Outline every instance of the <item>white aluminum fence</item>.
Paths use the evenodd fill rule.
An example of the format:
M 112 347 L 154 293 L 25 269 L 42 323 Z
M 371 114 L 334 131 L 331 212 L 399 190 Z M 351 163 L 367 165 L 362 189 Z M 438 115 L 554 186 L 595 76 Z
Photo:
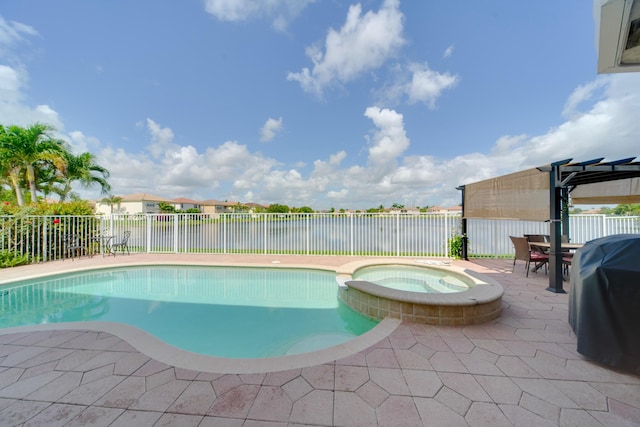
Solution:
M 119 236 L 125 229 L 132 232 L 129 247 L 136 251 L 155 253 L 220 253 L 354 255 L 411 256 L 445 256 L 448 252 L 448 238 L 459 230 L 459 215 L 341 214 L 315 214 L 225 214 L 219 215 L 189 214 L 129 216 L 116 215 L 102 219 L 102 228 L 109 230 L 110 235 Z
M 460 233 L 460 216 L 452 214 L 229 214 L 218 215 L 195 214 L 148 214 L 144 215 L 80 216 L 0 216 L 0 251 L 7 251 L 29 256 L 31 262 L 42 262 L 77 255 L 69 253 L 65 237 L 75 235 L 83 249 L 78 255 L 90 255 L 101 252 L 103 241 L 99 236 L 107 236 L 117 243 L 127 230 L 132 232 L 128 244 L 130 252 L 155 253 L 227 253 L 325 255 L 420 256 L 443 257 L 449 254 L 449 238 Z M 549 234 L 549 223 L 518 221 L 469 219 L 467 227 L 470 257 L 501 257 L 514 255 L 508 235 Z M 640 233 L 640 217 L 609 217 L 602 215 L 571 215 L 570 220 L 570 237 L 572 242 L 581 243 L 611 234 Z
M 96 249 L 91 241 L 91 237 L 95 235 L 95 230 L 99 229 L 100 219 L 93 216 L 0 216 L 0 253 L 14 253 L 28 257 L 29 262 L 42 262 L 64 258 L 68 255 L 69 236 L 76 236 L 77 240 L 86 246 L 77 255 L 89 252 Z
M 549 222 L 541 222 L 498 220 L 491 220 L 469 219 L 467 227 L 467 234 L 469 238 L 469 256 L 478 257 L 486 256 L 490 257 L 511 256 L 515 252 L 508 236 L 521 236 L 525 234 L 550 234 Z M 614 234 L 640 234 L 640 217 L 615 217 L 603 215 L 569 215 L 569 240 L 574 243 L 583 243 L 598 238 Z

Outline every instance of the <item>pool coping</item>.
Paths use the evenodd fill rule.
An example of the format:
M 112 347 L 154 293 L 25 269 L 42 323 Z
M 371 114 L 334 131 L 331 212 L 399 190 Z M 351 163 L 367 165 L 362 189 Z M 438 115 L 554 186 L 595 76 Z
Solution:
M 372 346 L 392 333 L 402 323 L 397 319 L 388 318 L 382 321 L 369 331 L 344 343 L 311 352 L 267 358 L 226 358 L 194 353 L 172 346 L 141 329 L 129 325 L 112 322 L 75 322 L 13 327 L 0 329 L 0 335 L 42 331 L 65 330 L 85 330 L 110 333 L 122 339 L 138 351 L 160 362 L 180 368 L 205 372 L 225 374 L 247 374 L 271 372 L 307 367 L 323 364 L 352 355 Z
M 0 335 L 39 331 L 66 330 L 85 330 L 106 332 L 117 336 L 142 353 L 161 362 L 178 367 L 205 372 L 245 374 L 272 372 L 313 366 L 330 362 L 353 355 L 370 347 L 387 337 L 402 323 L 402 319 L 387 317 L 369 331 L 353 339 L 341 344 L 312 352 L 268 358 L 225 358 L 189 352 L 170 345 L 143 330 L 129 325 L 112 322 L 76 322 L 47 324 L 13 327 L 0 329 Z M 314 264 L 294 264 L 278 261 L 251 263 L 184 260 L 176 261 L 129 261 L 123 264 L 107 265 L 84 265 L 70 266 L 62 271 L 53 271 L 30 274 L 15 278 L 0 280 L 0 286 L 21 281 L 75 272 L 138 266 L 170 265 L 217 266 L 241 267 L 310 269 L 333 271 L 340 275 L 350 275 L 358 269 L 366 266 L 395 264 L 416 265 L 418 260 L 387 258 L 353 261 L 337 266 Z M 451 266 L 446 268 L 464 270 L 469 275 L 473 276 L 478 274 Z M 482 275 L 484 281 L 496 282 Z

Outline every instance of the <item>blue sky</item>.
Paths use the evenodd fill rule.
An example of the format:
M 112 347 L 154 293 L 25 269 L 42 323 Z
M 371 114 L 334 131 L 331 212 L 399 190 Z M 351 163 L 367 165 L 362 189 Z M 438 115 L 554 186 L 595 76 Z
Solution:
M 114 195 L 147 192 L 162 196 L 310 206 L 316 209 L 365 208 L 401 203 L 407 206 L 456 205 L 460 199 L 458 185 L 568 158 L 580 161 L 600 157 L 615 159 L 640 155 L 640 74 L 597 75 L 593 4 L 580 0 L 549 2 L 364 0 L 358 3 L 338 0 L 238 0 L 53 2 L 46 0 L 4 0 L 0 13 L 0 123 L 26 126 L 36 122 L 51 123 L 76 152 L 91 151 L 110 172 Z M 83 197 L 100 199 L 99 189 L 76 189 Z

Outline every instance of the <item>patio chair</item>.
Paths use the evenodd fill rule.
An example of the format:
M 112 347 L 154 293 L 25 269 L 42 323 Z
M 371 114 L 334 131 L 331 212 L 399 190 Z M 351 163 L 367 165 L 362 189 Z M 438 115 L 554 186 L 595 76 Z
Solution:
M 564 276 L 567 281 L 569 277 L 570 266 L 571 267 L 573 259 L 573 254 L 571 253 L 564 253 L 562 259 L 563 276 Z
M 124 253 L 125 249 L 130 256 L 130 252 L 128 246 L 128 241 L 131 234 L 131 231 L 125 231 L 123 237 L 121 241 L 112 243 L 110 249 L 111 247 L 111 252 L 114 256 L 114 258 L 118 249 L 120 249 L 124 255 Z
M 65 249 L 66 256 L 72 258 L 72 260 L 77 256 L 79 251 L 81 256 L 85 249 L 80 243 L 78 235 L 72 234 L 66 234 L 63 238 Z
M 549 241 L 548 236 L 540 234 L 524 234 L 524 236 L 527 240 L 529 242 L 547 242 Z M 531 245 L 530 246 L 531 250 L 537 252 L 544 254 L 547 253 L 542 248 Z
M 536 271 L 543 266 L 545 267 L 545 274 L 547 271 L 547 267 L 549 259 L 548 255 L 544 253 L 531 250 L 528 239 L 525 237 L 521 237 L 509 236 L 513 244 L 515 251 L 515 253 L 512 271 L 513 272 L 515 268 L 516 261 L 519 260 L 525 261 L 526 265 L 526 277 L 528 277 L 531 262 L 534 264 L 534 271 Z

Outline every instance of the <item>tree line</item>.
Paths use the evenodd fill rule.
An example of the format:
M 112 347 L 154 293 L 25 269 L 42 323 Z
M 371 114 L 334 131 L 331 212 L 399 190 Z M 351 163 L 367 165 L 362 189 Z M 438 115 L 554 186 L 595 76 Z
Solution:
M 77 194 L 72 191 L 72 183 L 77 182 L 86 188 L 95 185 L 100 186 L 102 194 L 107 194 L 111 189 L 108 179 L 110 175 L 107 169 L 97 163 L 96 156 L 89 152 L 75 154 L 67 142 L 52 136 L 55 129 L 48 124 L 36 123 L 27 127 L 12 125 L 5 126 L 0 123 L 0 186 L 2 200 L 14 201 L 20 206 L 25 206 L 25 194 L 33 204 L 38 201 L 38 194 L 42 194 L 45 198 L 52 194 L 58 195 L 61 202 L 78 199 Z
M 640 204 L 620 204 L 614 207 L 604 206 L 598 209 L 598 213 L 609 216 L 640 216 Z M 579 208 L 575 208 L 570 211 L 570 213 L 578 214 L 583 213 L 583 210 Z

